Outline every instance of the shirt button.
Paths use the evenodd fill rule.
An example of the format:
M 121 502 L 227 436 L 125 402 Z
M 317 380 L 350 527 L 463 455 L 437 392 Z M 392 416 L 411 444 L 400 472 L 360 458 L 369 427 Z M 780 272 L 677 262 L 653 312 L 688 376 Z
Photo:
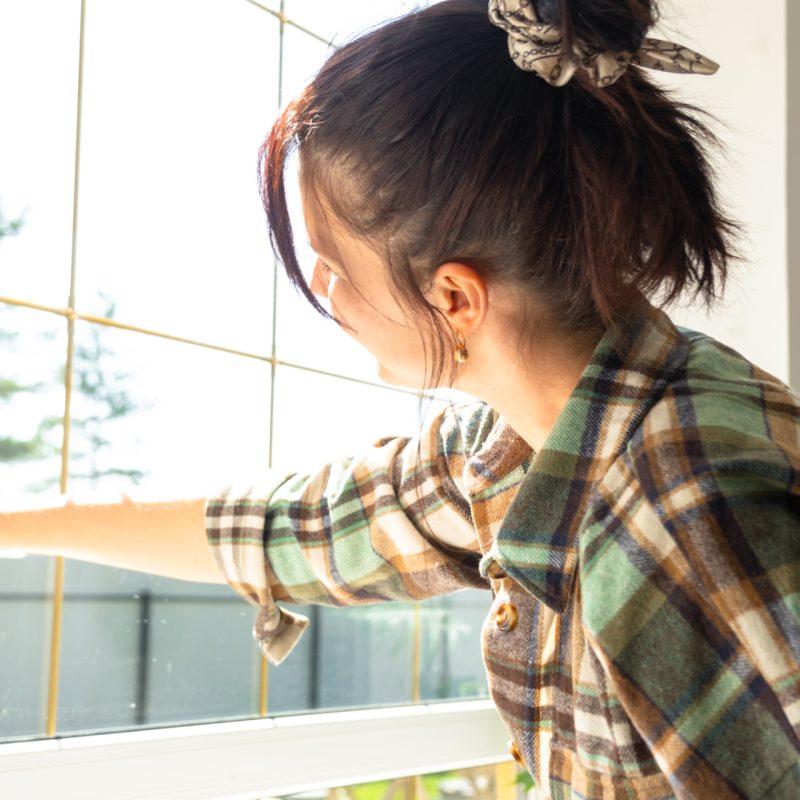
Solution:
M 516 762 L 516 763 L 527 770 L 527 767 L 517 745 L 513 740 L 509 740 L 508 745 L 508 750 L 510 754 Z
M 497 580 L 505 579 L 508 576 L 500 564 L 496 561 L 492 561 L 489 566 L 486 572 L 487 576 L 492 579 Z
M 501 603 L 498 607 L 495 613 L 495 623 L 497 628 L 504 632 L 512 631 L 517 626 L 518 616 L 517 608 L 512 603 Z

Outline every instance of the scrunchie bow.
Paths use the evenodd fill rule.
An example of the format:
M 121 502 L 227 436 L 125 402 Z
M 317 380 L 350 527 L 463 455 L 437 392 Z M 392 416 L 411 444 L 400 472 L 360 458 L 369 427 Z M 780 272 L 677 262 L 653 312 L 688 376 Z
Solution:
M 589 43 L 574 41 L 571 53 L 565 49 L 560 31 L 555 26 L 538 21 L 532 0 L 489 0 L 489 15 L 491 22 L 508 33 L 508 45 L 512 60 L 523 70 L 534 71 L 554 86 L 563 86 L 570 80 L 578 69 L 586 70 L 595 86 L 604 87 L 614 83 L 630 65 L 668 72 L 710 75 L 718 70 L 719 64 L 681 45 L 652 38 L 645 38 L 636 52 L 620 51 L 604 51 Z

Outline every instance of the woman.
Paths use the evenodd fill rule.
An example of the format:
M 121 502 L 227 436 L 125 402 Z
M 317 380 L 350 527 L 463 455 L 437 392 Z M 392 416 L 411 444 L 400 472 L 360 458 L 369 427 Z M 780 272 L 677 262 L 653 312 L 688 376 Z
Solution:
M 205 512 L 210 551 L 201 546 L 202 503 L 80 505 L 7 515 L 0 543 L 197 580 L 225 580 L 261 609 L 255 628 L 264 653 L 276 663 L 285 657 L 308 621 L 277 608 L 275 600 L 342 604 L 420 598 L 468 587 L 491 588 L 493 599 L 482 637 L 491 694 L 512 735 L 514 755 L 530 770 L 544 798 L 790 798 L 799 794 L 798 739 L 800 732 L 800 399 L 785 386 L 708 336 L 678 329 L 647 298 L 666 303 L 688 289 L 710 302 L 724 283 L 734 227 L 719 209 L 702 148 L 712 137 L 689 109 L 678 105 L 648 79 L 644 67 L 710 73 L 714 63 L 677 45 L 644 38 L 657 13 L 649 0 L 491 0 L 488 18 L 483 0 L 447 0 L 378 29 L 335 52 L 309 87 L 283 112 L 262 149 L 262 190 L 274 244 L 289 276 L 319 311 L 327 300 L 332 318 L 374 354 L 384 380 L 412 387 L 456 386 L 483 401 L 448 409 L 425 426 L 417 440 L 386 439 L 362 456 L 328 465 L 315 475 L 278 476 L 207 501 Z M 293 149 L 298 149 L 306 228 L 318 258 L 308 285 L 294 252 L 283 175 Z

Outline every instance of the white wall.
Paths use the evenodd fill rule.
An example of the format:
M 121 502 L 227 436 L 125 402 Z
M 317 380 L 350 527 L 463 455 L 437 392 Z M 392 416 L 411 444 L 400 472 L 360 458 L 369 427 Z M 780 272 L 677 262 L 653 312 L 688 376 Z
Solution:
M 800 389 L 800 270 L 797 266 L 800 255 L 800 150 L 797 144 L 800 133 L 800 54 L 795 47 L 788 47 L 790 41 L 796 44 L 800 31 L 800 4 L 795 0 L 787 0 L 787 24 L 784 39 L 787 46 L 787 73 L 788 77 L 787 96 L 788 126 L 787 179 L 788 219 L 787 234 L 789 321 L 789 368 L 790 382 L 793 387 Z
M 738 268 L 726 292 L 725 300 L 707 317 L 700 309 L 673 308 L 672 315 L 677 322 L 710 333 L 783 380 L 789 380 L 789 330 L 786 199 L 787 135 L 787 47 L 786 24 L 787 7 L 798 0 L 763 0 L 756 5 L 750 0 L 661 0 L 662 19 L 657 35 L 691 46 L 722 65 L 715 77 L 683 76 L 667 80 L 681 96 L 715 115 L 723 123 L 714 129 L 726 144 L 727 154 L 717 159 L 721 192 L 733 216 L 745 224 L 746 230 L 742 244 L 745 260 Z

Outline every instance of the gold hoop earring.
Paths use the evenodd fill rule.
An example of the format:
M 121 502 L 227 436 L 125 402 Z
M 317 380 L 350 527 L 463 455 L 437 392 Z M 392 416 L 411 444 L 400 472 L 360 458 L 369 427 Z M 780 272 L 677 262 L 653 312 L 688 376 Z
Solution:
M 467 361 L 469 354 L 464 340 L 460 333 L 455 332 L 456 346 L 453 352 L 453 359 L 456 364 L 462 364 Z

